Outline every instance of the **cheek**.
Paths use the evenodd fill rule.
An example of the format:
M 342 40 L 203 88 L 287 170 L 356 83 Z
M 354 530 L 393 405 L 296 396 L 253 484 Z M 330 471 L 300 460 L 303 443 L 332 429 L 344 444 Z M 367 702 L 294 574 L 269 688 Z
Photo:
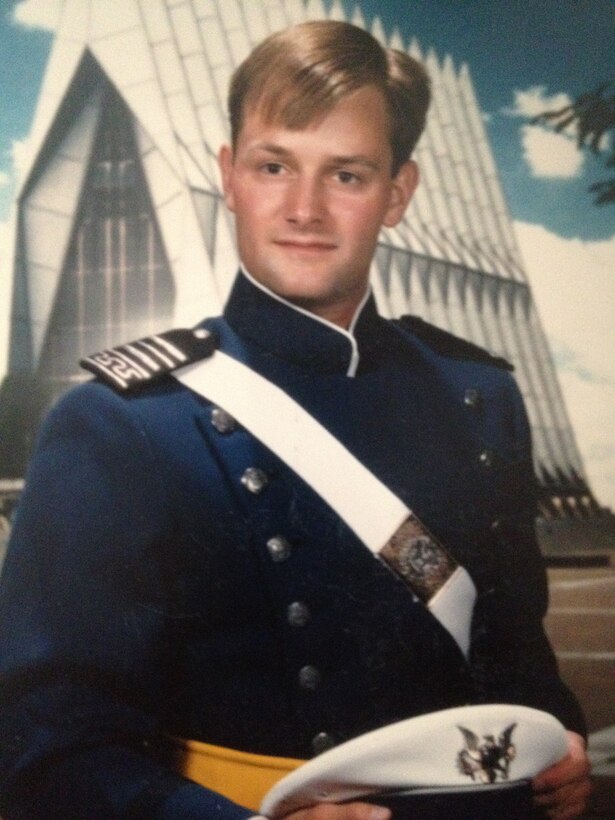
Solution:
M 253 196 L 247 204 L 250 212 L 249 217 L 255 222 L 259 222 L 264 226 L 280 219 L 285 216 L 284 197 L 281 191 L 270 188 L 266 188 L 260 192 L 258 196 Z
M 270 211 L 269 203 L 265 197 L 256 197 L 251 195 L 247 196 L 239 194 L 235 196 L 235 205 L 234 212 L 236 220 L 236 225 L 238 232 L 242 230 L 251 233 L 253 236 L 258 237 L 259 229 L 263 229 L 269 220 L 268 215 Z
M 365 203 L 361 208 L 351 207 L 340 211 L 340 223 L 347 237 L 351 237 L 356 245 L 367 245 L 373 243 L 374 238 L 378 236 L 386 212 L 379 200 L 375 202 Z

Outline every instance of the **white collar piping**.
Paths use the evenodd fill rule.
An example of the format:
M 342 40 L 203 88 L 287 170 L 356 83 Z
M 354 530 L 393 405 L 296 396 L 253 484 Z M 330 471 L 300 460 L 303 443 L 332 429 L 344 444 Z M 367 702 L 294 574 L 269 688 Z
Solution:
M 351 356 L 346 375 L 351 378 L 355 376 L 358 368 L 360 357 L 357 342 L 354 333 L 360 315 L 371 293 L 371 287 L 368 286 L 364 295 L 355 312 L 347 330 L 313 313 L 290 302 L 261 283 L 250 274 L 242 262 L 241 267 L 242 272 L 253 285 L 272 298 L 289 308 L 300 313 L 309 318 L 322 324 L 346 337 L 351 344 Z

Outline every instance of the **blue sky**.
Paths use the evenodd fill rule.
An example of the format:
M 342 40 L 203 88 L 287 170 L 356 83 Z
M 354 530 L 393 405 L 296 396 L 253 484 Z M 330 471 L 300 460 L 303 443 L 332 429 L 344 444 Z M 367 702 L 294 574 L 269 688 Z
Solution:
M 0 0 L 0 184 L 0 207 L 0 220 L 5 218 L 13 196 L 14 187 L 12 183 L 12 148 L 14 141 L 21 140 L 28 134 L 37 97 L 52 38 L 50 32 L 15 25 L 11 23 L 12 10 L 16 3 L 6 0 Z
M 464 61 L 469 65 L 534 294 L 559 371 L 560 382 L 589 476 L 600 501 L 615 508 L 615 375 L 613 321 L 615 317 L 615 206 L 594 207 L 587 186 L 605 176 L 602 159 L 577 150 L 573 139 L 529 124 L 528 115 L 561 104 L 615 75 L 615 0 L 361 0 L 360 5 L 368 21 L 378 14 L 389 33 L 397 25 L 405 39 L 415 35 L 424 51 L 432 46 L 440 56 L 451 54 L 457 67 Z M 23 144 L 29 130 L 53 34 L 39 25 L 51 21 L 57 0 L 0 0 L 0 255 L 8 232 L 7 221 L 15 190 L 15 166 L 23 159 Z M 8 294 L 0 294 L 0 375 L 4 369 L 4 340 L 8 327 Z M 1 266 L 0 283 L 10 280 L 5 263 Z

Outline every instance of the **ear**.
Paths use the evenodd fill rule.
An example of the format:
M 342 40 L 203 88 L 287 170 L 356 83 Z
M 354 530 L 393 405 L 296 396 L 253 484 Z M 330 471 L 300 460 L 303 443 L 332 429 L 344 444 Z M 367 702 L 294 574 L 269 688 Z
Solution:
M 393 227 L 400 222 L 419 183 L 419 172 L 417 164 L 413 161 L 409 160 L 403 164 L 396 175 L 392 180 L 390 198 L 389 204 L 383 220 L 383 225 L 387 227 Z
M 221 174 L 225 202 L 230 211 L 234 211 L 233 180 L 233 149 L 228 145 L 223 145 L 220 149 L 218 156 L 218 162 Z

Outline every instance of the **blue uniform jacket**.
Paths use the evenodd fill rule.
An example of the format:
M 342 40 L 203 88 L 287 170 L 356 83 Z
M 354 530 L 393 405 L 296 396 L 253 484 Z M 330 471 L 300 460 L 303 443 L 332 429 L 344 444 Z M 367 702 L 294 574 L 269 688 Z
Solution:
M 449 634 L 293 471 L 243 429 L 212 424 L 212 405 L 169 377 L 123 396 L 95 380 L 70 391 L 54 408 L 44 426 L 17 516 L 0 589 L 0 812 L 5 820 L 51 818 L 245 818 L 251 812 L 175 775 L 166 758 L 165 736 L 180 736 L 265 754 L 307 758 L 328 745 L 405 717 L 469 702 L 518 702 L 552 712 L 570 728 L 584 731 L 577 704 L 560 680 L 541 622 L 546 608 L 546 579 L 533 534 L 533 477 L 527 420 L 511 373 L 461 347 L 423 341 L 404 325 L 379 318 L 370 297 L 349 334 L 281 302 L 239 275 L 223 316 L 204 323 L 219 334 L 221 348 L 283 387 L 412 508 L 469 571 L 478 590 L 470 663 L 466 662 Z M 255 494 L 240 480 L 250 466 L 263 470 L 268 482 Z

